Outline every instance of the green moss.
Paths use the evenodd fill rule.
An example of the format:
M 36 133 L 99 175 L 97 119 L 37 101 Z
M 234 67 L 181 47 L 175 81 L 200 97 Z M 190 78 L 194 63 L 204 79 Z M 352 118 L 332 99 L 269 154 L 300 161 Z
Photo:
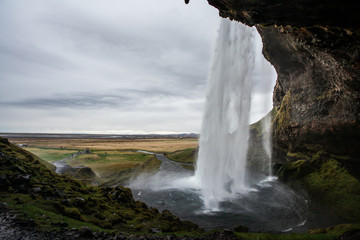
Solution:
M 297 152 L 293 153 L 289 152 L 287 154 L 287 161 L 291 161 L 303 159 L 307 159 L 310 157 L 306 154 L 301 152 Z
M 340 235 L 346 232 L 352 231 L 355 230 L 360 230 L 360 223 L 354 223 L 350 224 L 342 224 L 335 226 L 331 226 L 331 227 L 315 229 L 309 230 L 309 233 L 325 233 L 335 235 Z
M 290 111 L 291 111 L 290 104 L 291 96 L 290 89 L 285 95 L 283 98 L 282 102 L 281 100 L 281 105 L 275 117 L 274 121 L 276 124 L 275 134 L 276 133 L 280 133 L 285 131 L 286 129 L 290 124 L 290 118 L 291 120 Z
M 340 235 L 334 234 L 280 234 L 260 233 L 236 233 L 236 235 L 242 239 L 251 240 L 334 240 Z
M 74 219 L 81 220 L 81 214 L 79 210 L 80 209 L 78 209 L 74 207 L 65 207 L 63 211 L 63 213 L 64 215 Z
M 195 166 L 192 164 L 180 164 L 183 168 L 188 170 L 193 171 L 195 170 Z
M 198 152 L 197 148 L 188 148 L 188 149 L 176 151 L 171 153 L 166 153 L 165 156 L 169 159 L 177 162 L 186 163 L 194 163 L 196 162 L 197 150 Z
M 152 174 L 158 171 L 159 167 L 160 167 L 161 163 L 154 155 L 147 155 L 147 161 L 133 168 L 126 169 L 121 171 L 118 171 L 111 175 L 105 178 L 101 179 L 102 180 L 100 185 L 103 186 L 112 186 L 120 184 L 124 184 L 126 183 L 132 179 L 137 177 L 143 174 Z
M 346 221 L 355 222 L 360 221 L 360 181 L 349 173 L 340 163 L 340 162 L 331 155 L 324 152 L 319 152 L 308 158 L 284 164 L 280 170 L 279 177 L 282 180 L 295 187 L 301 187 L 306 189 L 310 197 L 327 209 L 333 214 L 342 218 Z
M 304 182 L 308 184 L 308 189 L 311 194 L 316 194 L 320 201 L 327 205 L 331 206 L 336 213 L 351 221 L 356 220 L 360 221 L 360 182 L 346 171 L 336 160 L 330 159 L 322 164 L 319 170 L 308 175 L 304 178 Z
M 78 152 L 78 150 L 70 149 L 66 149 L 48 148 L 34 147 L 30 147 L 26 149 L 32 153 L 44 160 L 50 162 L 58 161 L 59 160 L 70 157 L 73 153 L 74 154 Z

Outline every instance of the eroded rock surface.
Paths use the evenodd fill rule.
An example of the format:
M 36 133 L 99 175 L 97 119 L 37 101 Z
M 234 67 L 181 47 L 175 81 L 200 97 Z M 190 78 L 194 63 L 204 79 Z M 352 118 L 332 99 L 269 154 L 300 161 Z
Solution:
M 270 1 L 264 0 L 208 0 L 209 4 L 219 9 L 220 16 L 232 19 L 251 25 L 259 24 L 266 25 L 275 25 L 273 24 L 284 25 L 301 26 L 326 25 L 344 27 L 360 27 L 360 4 L 349 1 L 335 0 L 331 1 L 317 0 L 295 0 L 291 1 L 285 0 L 274 0 Z
M 292 152 L 297 151 L 309 151 L 313 152 L 324 151 L 340 155 L 348 154 L 354 156 L 359 156 L 360 152 L 360 126 L 359 122 L 360 112 L 360 61 L 359 57 L 360 45 L 360 31 L 353 31 L 337 28 L 314 27 L 310 28 L 277 27 L 273 26 L 265 28 L 258 27 L 264 42 L 264 54 L 277 70 L 278 76 L 273 98 L 278 114 L 275 119 L 275 142 L 279 149 Z

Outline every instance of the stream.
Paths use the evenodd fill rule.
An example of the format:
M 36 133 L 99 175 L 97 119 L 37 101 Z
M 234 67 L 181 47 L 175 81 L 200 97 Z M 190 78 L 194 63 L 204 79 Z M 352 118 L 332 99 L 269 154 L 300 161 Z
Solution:
M 68 169 L 73 168 L 71 169 L 86 168 L 81 166 L 77 167 L 72 167 L 66 163 L 68 160 L 76 158 L 78 155 L 85 154 L 89 154 L 84 151 L 80 151 L 78 152 L 73 154 L 66 158 L 56 161 L 52 163 L 56 168 L 55 172 L 61 175 L 65 173 Z

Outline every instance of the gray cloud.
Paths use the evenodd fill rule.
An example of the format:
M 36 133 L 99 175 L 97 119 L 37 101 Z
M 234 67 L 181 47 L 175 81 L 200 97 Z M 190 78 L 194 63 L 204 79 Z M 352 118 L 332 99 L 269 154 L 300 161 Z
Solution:
M 83 132 L 132 132 L 143 131 L 198 132 L 200 128 L 207 74 L 219 19 L 217 10 L 208 5 L 206 1 L 194 1 L 187 5 L 180 1 L 159 0 L 155 2 L 145 0 L 121 1 L 113 0 L 98 1 L 94 0 L 33 0 L 30 5 L 26 0 L 1 0 L 0 5 L 0 111 L 7 113 L 0 120 L 0 132 L 22 131 Z M 265 94 L 269 90 L 258 83 L 257 92 Z
M 51 108 L 57 108 L 90 109 L 95 109 L 109 107 L 113 108 L 116 107 L 120 108 L 132 104 L 133 99 L 126 97 L 111 95 L 101 95 L 90 94 L 86 95 L 66 96 L 59 97 L 32 99 L 26 99 L 19 101 L 8 102 L 4 102 L 0 103 L 2 105 L 30 108 L 42 108 L 46 109 Z

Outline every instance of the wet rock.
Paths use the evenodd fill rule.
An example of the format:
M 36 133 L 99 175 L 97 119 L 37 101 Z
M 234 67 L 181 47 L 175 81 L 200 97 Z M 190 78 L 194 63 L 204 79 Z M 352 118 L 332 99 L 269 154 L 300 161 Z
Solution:
M 14 185 L 27 184 L 27 185 L 30 184 L 29 181 L 31 177 L 31 175 L 24 175 L 18 174 L 20 175 L 16 175 L 14 178 L 10 179 L 13 181 L 11 181 Z
M 60 198 L 64 198 L 66 194 L 65 193 L 64 191 L 58 189 L 53 192 L 53 193 L 55 197 Z
M 78 197 L 77 197 L 73 200 L 73 204 L 76 206 L 83 206 L 85 203 L 85 199 Z
M 9 139 L 3 138 L 0 137 L 0 143 L 7 145 L 10 145 L 9 141 L 7 140 Z
M 340 0 L 326 1 L 314 0 L 310 2 L 305 2 L 301 0 L 295 0 L 291 1 L 283 0 L 272 1 L 260 0 L 208 0 L 209 4 L 219 9 L 219 16 L 226 17 L 239 21 L 249 25 L 261 24 L 266 26 L 271 25 L 290 25 L 299 27 L 304 26 L 324 25 L 327 26 L 339 26 L 347 28 L 355 27 L 360 28 L 360 15 L 359 17 L 360 8 L 359 4 L 350 3 L 345 3 Z
M 71 206 L 70 201 L 69 199 L 62 199 L 61 202 L 61 204 L 67 206 Z
M 88 238 L 92 238 L 94 236 L 92 230 L 88 227 L 82 227 L 80 230 L 80 235 L 83 237 Z
M 14 200 L 16 203 L 17 204 L 23 204 L 24 203 L 21 199 L 17 198 L 14 198 Z
M 34 220 L 32 219 L 22 220 L 14 219 L 16 220 L 16 224 L 22 227 L 27 228 L 32 228 L 36 227 L 36 224 Z
M 14 167 L 14 171 L 18 172 L 22 174 L 26 174 L 26 172 L 23 168 L 16 166 Z
M 291 26 L 281 27 L 272 27 L 267 28 L 257 27 L 263 39 L 263 51 L 265 56 L 277 70 L 278 76 L 273 98 L 277 114 L 274 121 L 274 128 L 275 148 L 276 152 L 313 152 L 324 151 L 339 155 L 359 156 L 360 151 L 358 147 L 360 143 L 360 100 L 360 84 L 358 80 L 360 76 L 359 66 L 360 62 L 359 54 L 360 30 L 355 30 L 351 35 L 347 35 L 345 29 L 327 27 L 295 28 Z
M 227 240 L 238 240 L 239 238 L 237 237 L 233 231 L 229 230 L 221 230 L 223 231 L 218 231 L 214 233 L 209 236 L 210 238 L 208 239 L 212 239 Z
M 161 230 L 157 228 L 151 228 L 151 232 L 154 233 L 161 233 Z
M 359 229 L 355 229 L 357 230 L 354 230 L 346 232 L 339 237 L 338 240 L 359 240 L 360 238 L 360 231 Z
M 235 233 L 236 232 L 248 232 L 249 231 L 248 227 L 242 226 L 240 225 L 234 228 Z
M 55 227 L 66 228 L 68 227 L 68 223 L 64 222 L 54 222 L 56 223 L 51 223 L 51 225 Z
M 33 193 L 37 194 L 41 192 L 43 190 L 39 187 L 35 187 L 37 188 L 33 188 L 32 191 Z

